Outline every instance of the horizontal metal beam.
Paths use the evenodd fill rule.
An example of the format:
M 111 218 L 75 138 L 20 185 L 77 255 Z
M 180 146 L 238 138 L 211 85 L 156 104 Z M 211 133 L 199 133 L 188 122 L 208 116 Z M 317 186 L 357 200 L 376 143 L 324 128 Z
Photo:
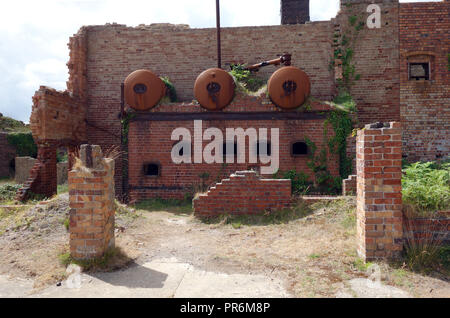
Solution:
M 272 120 L 309 120 L 326 119 L 326 112 L 209 112 L 191 113 L 187 112 L 181 113 L 148 112 L 142 113 L 137 112 L 135 116 L 129 121 L 191 121 L 195 120 L 218 121 L 233 121 Z

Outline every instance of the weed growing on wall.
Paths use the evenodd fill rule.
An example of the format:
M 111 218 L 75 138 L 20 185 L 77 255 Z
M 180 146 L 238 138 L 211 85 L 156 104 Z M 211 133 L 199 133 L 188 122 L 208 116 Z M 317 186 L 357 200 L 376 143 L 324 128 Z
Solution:
M 175 87 L 168 77 L 161 77 L 161 79 L 164 83 L 167 89 L 167 91 L 166 95 L 172 103 L 178 101 L 177 95 Z
M 247 92 L 255 92 L 262 88 L 266 83 L 266 81 L 258 77 L 253 73 L 248 70 L 246 70 L 244 65 L 238 64 L 236 65 L 232 64 L 230 73 L 239 85 L 240 84 Z

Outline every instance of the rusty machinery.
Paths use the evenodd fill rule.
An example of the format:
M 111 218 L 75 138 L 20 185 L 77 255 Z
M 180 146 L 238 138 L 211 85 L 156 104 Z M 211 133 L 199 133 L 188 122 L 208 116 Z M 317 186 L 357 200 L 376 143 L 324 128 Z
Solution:
M 305 72 L 298 68 L 291 66 L 291 55 L 286 53 L 276 59 L 267 61 L 249 66 L 245 69 L 256 73 L 260 68 L 271 65 L 279 65 L 283 64 L 284 66 L 273 73 L 268 82 L 268 89 L 269 95 L 273 103 L 279 107 L 287 110 L 296 108 L 302 105 L 310 93 L 311 87 L 309 77 Z M 235 89 L 235 85 L 233 77 L 227 72 L 221 68 L 220 9 L 219 0 L 216 0 L 217 42 L 217 57 L 218 67 L 207 69 L 198 76 L 195 82 L 194 89 L 194 96 L 203 108 L 212 111 L 217 111 L 222 109 L 229 105 L 233 100 Z M 149 70 L 137 70 L 129 75 L 126 79 L 123 86 L 122 93 L 124 101 L 132 108 L 139 111 L 144 111 L 156 106 L 166 92 L 166 87 L 163 81 Z
M 157 76 L 149 70 L 136 70 L 127 76 L 124 83 L 124 87 L 123 91 L 125 102 L 132 108 L 139 111 L 144 111 L 156 106 L 166 92 L 166 87 L 163 81 Z

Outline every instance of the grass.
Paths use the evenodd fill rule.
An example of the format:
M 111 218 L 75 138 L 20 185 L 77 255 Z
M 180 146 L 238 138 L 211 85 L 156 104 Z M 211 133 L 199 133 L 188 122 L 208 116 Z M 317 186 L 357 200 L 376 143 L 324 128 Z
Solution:
M 69 252 L 65 252 L 59 255 L 59 260 L 61 264 L 67 267 L 71 264 L 74 264 L 80 266 L 84 272 L 107 271 L 111 271 L 119 269 L 130 264 L 134 260 L 127 256 L 125 252 L 119 247 L 109 248 L 105 253 L 104 256 L 97 258 L 86 260 L 77 260 L 72 257 Z
M 179 214 L 190 214 L 193 212 L 192 205 L 192 201 L 188 200 L 164 199 L 152 199 L 150 200 L 145 200 L 134 204 L 132 207 L 138 210 L 143 210 L 151 212 L 160 211 L 165 211 L 174 213 Z
M 431 162 L 422 163 L 422 161 L 407 165 L 403 170 L 402 189 L 403 202 L 407 209 L 418 215 L 425 216 L 436 212 L 450 209 L 450 161 L 441 163 Z
M 440 233 L 446 233 L 446 229 L 444 226 L 437 231 L 434 225 L 422 225 L 421 232 L 424 236 L 423 238 L 418 238 L 414 236 L 414 228 L 411 220 L 407 219 L 404 226 L 405 245 L 404 254 L 404 263 L 410 270 L 426 274 L 429 274 L 435 271 L 445 273 L 447 276 L 450 275 L 450 247 L 442 244 L 446 234 L 437 234 Z
M 356 260 L 352 262 L 353 267 L 357 269 L 358 271 L 363 272 L 367 272 L 367 269 L 374 263 L 368 262 L 364 262 L 364 260 L 360 258 L 357 258 Z
M 20 189 L 22 185 L 10 181 L 6 181 L 6 182 L 0 184 L 0 203 L 2 204 L 6 204 L 10 203 L 15 200 L 14 199 L 17 191 L 18 190 Z
M 57 193 L 60 194 L 68 192 L 68 183 L 64 183 L 66 184 L 57 185 Z
M 5 132 L 30 132 L 30 130 L 29 126 L 28 126 L 22 122 L 6 116 L 2 116 L 1 118 L 0 116 L 0 131 Z

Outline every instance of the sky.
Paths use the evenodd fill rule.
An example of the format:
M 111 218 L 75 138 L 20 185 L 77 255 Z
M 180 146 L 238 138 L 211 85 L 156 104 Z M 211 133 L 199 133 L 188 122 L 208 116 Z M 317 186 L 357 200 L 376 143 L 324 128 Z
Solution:
M 31 111 L 32 97 L 41 84 L 61 90 L 65 90 L 68 77 L 68 70 L 66 64 L 69 58 L 67 44 L 70 36 L 76 33 L 82 25 L 99 25 L 115 22 L 132 26 L 143 24 L 160 23 L 189 24 L 192 28 L 215 27 L 215 0 L 67 0 L 10 0 L 1 2 L 0 15 L 0 113 L 28 123 Z M 269 25 L 280 25 L 280 0 L 221 0 L 221 23 L 223 27 Z M 310 6 L 311 21 L 328 20 L 336 16 L 339 6 L 339 0 L 312 0 Z M 422 2 L 426 0 L 405 0 L 399 2 Z

